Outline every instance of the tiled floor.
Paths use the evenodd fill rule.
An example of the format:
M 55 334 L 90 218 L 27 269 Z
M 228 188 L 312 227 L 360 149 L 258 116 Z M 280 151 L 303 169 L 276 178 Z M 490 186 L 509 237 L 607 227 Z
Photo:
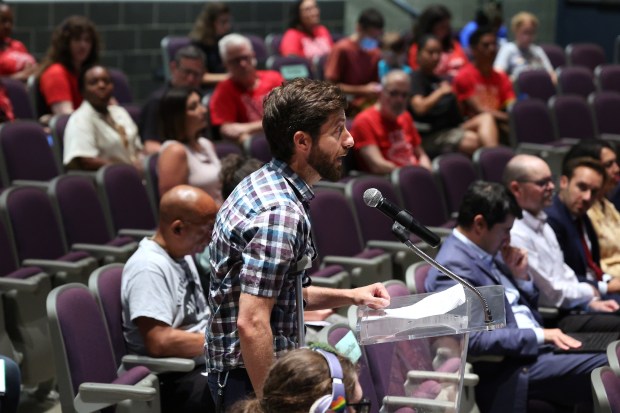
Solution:
M 20 404 L 18 409 L 18 413 L 61 413 L 60 403 L 57 398 L 50 398 L 42 402 L 40 402 L 33 398 L 29 396 L 29 394 L 23 391 L 20 400 Z

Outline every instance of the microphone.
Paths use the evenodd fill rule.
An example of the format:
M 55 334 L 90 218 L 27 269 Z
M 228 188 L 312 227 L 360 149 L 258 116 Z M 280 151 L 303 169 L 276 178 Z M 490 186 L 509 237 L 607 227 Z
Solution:
M 394 204 L 382 196 L 381 192 L 375 188 L 369 188 L 364 193 L 363 198 L 366 205 L 370 207 L 377 208 L 386 215 L 419 237 L 431 247 L 435 248 L 440 244 L 440 239 L 437 235 L 417 221 L 410 212 Z

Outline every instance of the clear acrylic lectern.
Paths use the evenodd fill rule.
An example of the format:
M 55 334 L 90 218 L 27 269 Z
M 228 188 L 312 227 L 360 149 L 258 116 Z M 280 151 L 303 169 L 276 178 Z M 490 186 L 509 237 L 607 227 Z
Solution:
M 374 376 L 380 378 L 374 380 L 375 388 L 381 407 L 380 411 L 404 413 L 413 412 L 449 412 L 468 411 L 474 399 L 473 389 L 478 377 L 466 371 L 466 361 L 469 332 L 491 330 L 503 327 L 505 323 L 504 288 L 499 286 L 478 287 L 481 296 L 458 284 L 446 291 L 392 298 L 390 306 L 380 310 L 374 310 L 364 306 L 358 308 L 357 337 L 360 344 L 364 346 L 366 361 Z M 492 315 L 492 319 L 485 317 L 485 313 Z

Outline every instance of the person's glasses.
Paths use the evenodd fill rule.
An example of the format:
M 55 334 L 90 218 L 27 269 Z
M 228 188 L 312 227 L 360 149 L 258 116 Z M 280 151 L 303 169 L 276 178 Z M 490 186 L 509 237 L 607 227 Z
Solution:
M 179 71 L 185 76 L 193 76 L 197 78 L 198 78 L 202 77 L 201 73 L 192 69 L 181 66 L 179 66 Z
M 239 65 L 243 62 L 247 62 L 245 63 L 252 62 L 253 57 L 255 56 L 249 55 L 244 55 L 234 58 L 228 59 L 228 63 L 232 65 L 238 66 Z
M 534 180 L 522 179 L 518 180 L 518 182 L 523 183 L 531 183 L 541 188 L 545 188 L 552 184 L 554 182 L 554 178 L 555 177 L 552 176 L 544 178 L 538 180 Z
M 398 97 L 407 98 L 408 96 L 408 92 L 395 90 L 390 90 L 392 91 L 386 91 L 387 95 L 393 98 Z
M 356 403 L 347 403 L 347 407 L 352 407 L 356 413 L 369 413 L 371 408 L 371 401 L 365 398 L 360 401 Z

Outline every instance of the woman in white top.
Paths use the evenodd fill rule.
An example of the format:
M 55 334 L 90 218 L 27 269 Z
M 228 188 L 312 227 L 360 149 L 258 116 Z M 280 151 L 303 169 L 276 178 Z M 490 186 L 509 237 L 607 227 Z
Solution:
M 221 165 L 212 142 L 201 136 L 207 125 L 206 115 L 207 110 L 201 103 L 201 97 L 198 91 L 190 88 L 170 88 L 164 95 L 160 104 L 160 123 L 163 136 L 167 139 L 161 147 L 158 163 L 159 191 L 161 195 L 176 185 L 187 184 L 198 187 L 206 191 L 220 206 L 222 202 L 220 175 Z
M 508 74 L 513 82 L 517 79 L 519 73 L 525 70 L 536 69 L 545 69 L 550 75 L 555 84 L 556 76 L 552 66 L 548 58 L 542 48 L 534 43 L 539 22 L 537 18 L 533 14 L 525 12 L 520 12 L 513 17 L 511 21 L 511 30 L 514 35 L 514 42 L 505 43 L 500 49 L 494 63 L 494 68 L 503 71 Z

